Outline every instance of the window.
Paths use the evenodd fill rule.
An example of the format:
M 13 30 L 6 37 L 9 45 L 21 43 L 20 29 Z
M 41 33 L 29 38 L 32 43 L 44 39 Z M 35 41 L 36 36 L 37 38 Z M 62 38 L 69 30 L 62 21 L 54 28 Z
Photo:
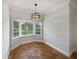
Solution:
M 33 24 L 31 23 L 22 22 L 21 27 L 22 25 L 21 30 L 23 31 L 21 31 L 23 35 L 32 34 L 33 34 Z
M 41 28 L 40 24 L 35 24 L 35 34 L 41 34 Z
M 19 22 L 14 21 L 13 24 L 13 35 L 14 37 L 19 36 Z
M 13 25 L 12 30 L 13 28 L 12 32 L 13 38 L 14 38 L 25 35 L 41 35 L 42 31 L 42 27 L 41 23 L 37 23 L 32 21 L 24 21 L 20 20 L 16 20 L 12 22 L 12 27 Z

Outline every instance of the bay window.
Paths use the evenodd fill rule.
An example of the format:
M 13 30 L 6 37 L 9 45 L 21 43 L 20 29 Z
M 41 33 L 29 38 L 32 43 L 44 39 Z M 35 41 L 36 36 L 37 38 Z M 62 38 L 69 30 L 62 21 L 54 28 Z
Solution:
M 12 21 L 12 38 L 16 38 L 21 36 L 25 36 L 26 34 L 26 36 L 31 35 L 42 35 L 42 23 L 40 22 L 29 21 L 23 20 L 16 20 Z

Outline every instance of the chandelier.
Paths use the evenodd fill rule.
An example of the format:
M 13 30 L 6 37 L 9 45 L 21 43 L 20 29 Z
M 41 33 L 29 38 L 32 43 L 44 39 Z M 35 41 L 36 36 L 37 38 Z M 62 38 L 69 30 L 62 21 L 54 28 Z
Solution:
M 35 10 L 34 14 L 33 12 L 31 16 L 32 20 L 39 20 L 40 18 L 40 12 L 39 14 L 36 10 L 37 4 L 33 4 L 35 5 Z

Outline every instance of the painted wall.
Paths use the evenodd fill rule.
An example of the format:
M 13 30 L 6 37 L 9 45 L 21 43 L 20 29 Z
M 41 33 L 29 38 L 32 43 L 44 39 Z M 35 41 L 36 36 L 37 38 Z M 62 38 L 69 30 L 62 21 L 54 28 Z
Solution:
M 44 27 L 43 25 L 44 29 L 43 31 L 44 31 L 43 35 L 44 33 L 43 37 L 44 35 L 44 40 L 51 44 L 52 46 L 57 47 L 60 51 L 61 49 L 60 53 L 62 50 L 68 53 L 67 54 L 71 53 L 69 54 L 71 54 L 74 49 L 77 50 L 77 0 L 70 0 L 70 1 L 67 5 L 63 6 L 62 6 L 56 10 L 54 10 L 54 11 L 49 13 L 48 16 L 47 15 L 44 21 Z
M 12 20 L 16 19 L 25 20 L 31 20 L 31 14 L 34 13 L 29 11 L 31 10 L 26 11 L 26 9 L 18 7 L 10 7 L 10 19 Z M 41 13 L 41 17 L 39 21 L 42 22 L 43 16 L 42 18 L 43 15 Z
M 70 30 L 69 33 L 70 31 L 70 51 L 74 50 L 73 49 L 77 50 L 77 0 L 71 0 L 69 6 L 69 22 L 70 28 L 69 26 Z
M 28 43 L 31 42 L 42 42 L 42 40 L 43 42 L 42 37 L 37 36 L 33 35 L 29 36 L 25 36 L 14 39 L 11 40 L 11 47 L 9 48 L 13 49 L 22 44 Z
M 10 16 L 11 20 L 18 19 L 28 19 L 29 20 L 31 16 L 30 15 L 26 10 L 18 7 L 10 7 Z
M 51 44 L 53 46 L 57 47 L 59 49 L 64 51 L 68 53 L 69 51 L 69 4 L 68 4 L 61 6 L 61 7 L 54 11 L 48 14 L 48 17 L 47 15 L 44 21 L 44 27 L 43 25 L 44 29 L 43 31 L 45 32 L 43 32 L 44 36 L 43 34 L 44 38 L 44 40 Z
M 2 9 L 3 10 L 2 13 L 3 13 L 2 16 L 2 58 L 4 59 L 8 59 L 9 47 L 9 41 L 10 37 L 9 32 L 9 9 L 7 4 L 3 2 Z

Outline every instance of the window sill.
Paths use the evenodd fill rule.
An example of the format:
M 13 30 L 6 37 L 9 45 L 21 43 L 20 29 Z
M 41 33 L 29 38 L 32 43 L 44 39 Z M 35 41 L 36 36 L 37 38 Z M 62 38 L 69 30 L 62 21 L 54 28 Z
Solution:
M 20 38 L 26 36 L 32 36 L 36 34 L 30 34 L 28 35 L 22 35 L 15 37 L 12 38 L 12 40 Z

